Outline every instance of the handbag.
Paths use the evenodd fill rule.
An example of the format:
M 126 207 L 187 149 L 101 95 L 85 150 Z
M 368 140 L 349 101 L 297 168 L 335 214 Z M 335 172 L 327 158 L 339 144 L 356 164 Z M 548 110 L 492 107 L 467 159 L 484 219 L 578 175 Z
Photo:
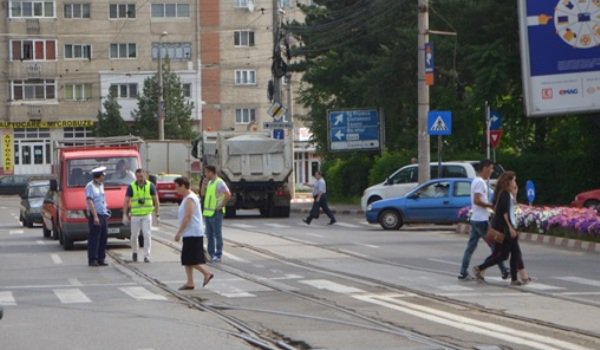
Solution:
M 488 228 L 487 232 L 484 239 L 489 243 L 497 243 L 501 244 L 504 242 L 505 236 L 503 233 L 495 229 L 490 225 Z

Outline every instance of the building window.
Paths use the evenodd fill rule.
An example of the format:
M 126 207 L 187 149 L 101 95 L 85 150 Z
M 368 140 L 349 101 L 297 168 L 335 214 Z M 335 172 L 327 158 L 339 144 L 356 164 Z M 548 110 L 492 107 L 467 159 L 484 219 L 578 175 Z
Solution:
M 55 1 L 18 1 L 10 0 L 10 18 L 51 18 L 55 17 L 54 9 L 55 7 Z
M 27 80 L 15 80 L 11 82 L 12 90 L 12 99 L 16 101 L 19 100 L 55 100 L 56 81 L 52 79 L 29 79 Z
M 65 44 L 65 50 L 64 55 L 65 59 L 91 59 L 91 45 L 87 44 Z
M 64 138 L 88 138 L 92 137 L 92 129 L 84 127 L 80 127 L 78 128 L 64 128 Z
M 138 98 L 138 88 L 137 84 L 133 83 L 128 84 L 111 84 L 109 89 L 109 93 L 112 97 L 119 98 Z
M 256 85 L 256 70 L 235 70 L 235 85 Z
M 110 43 L 110 58 L 116 59 L 131 58 L 136 58 L 137 56 L 136 43 Z
M 90 4 L 86 3 L 82 4 L 83 3 L 74 3 L 70 4 L 64 4 L 64 18 L 82 19 L 86 18 L 90 18 L 91 13 L 90 8 Z
M 235 31 L 234 34 L 234 46 L 238 47 L 242 47 L 255 46 L 255 35 L 254 31 Z
M 185 83 L 183 84 L 182 85 L 182 93 L 185 98 L 191 98 L 191 84 L 189 83 Z
M 251 0 L 233 0 L 234 2 L 234 7 L 239 8 L 247 8 Z
M 154 18 L 190 18 L 190 4 L 162 4 L 151 4 L 151 16 Z
M 236 124 L 247 124 L 251 122 L 255 122 L 256 120 L 256 110 L 251 108 L 239 108 L 235 110 L 236 112 Z
M 56 60 L 56 40 L 35 40 L 11 40 L 11 59 L 14 60 Z
M 123 3 L 119 4 L 109 4 L 109 18 L 114 19 L 132 19 L 136 18 L 136 11 L 135 4 L 130 4 Z
M 280 8 L 288 8 L 292 7 L 292 0 L 279 0 L 280 4 Z
M 91 84 L 64 84 L 65 99 L 71 101 L 88 101 L 91 97 Z
M 44 138 L 50 138 L 50 129 L 46 128 L 14 128 L 14 139 L 27 139 L 31 138 L 35 139 Z M 17 151 L 15 148 L 15 154 Z
M 151 48 L 152 59 L 155 60 L 159 58 L 159 47 L 161 52 L 160 54 L 162 58 L 168 58 L 172 60 L 191 60 L 192 44 L 190 43 L 174 43 L 166 42 L 164 43 L 152 43 L 152 50 Z

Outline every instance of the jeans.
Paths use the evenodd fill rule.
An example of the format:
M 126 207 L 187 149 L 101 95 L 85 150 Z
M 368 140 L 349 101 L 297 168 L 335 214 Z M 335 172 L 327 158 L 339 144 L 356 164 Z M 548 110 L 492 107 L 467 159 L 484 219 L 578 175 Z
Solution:
M 141 216 L 131 216 L 131 234 L 130 241 L 133 253 L 138 253 L 139 247 L 138 237 L 140 229 L 142 230 L 144 241 L 144 251 L 145 257 L 150 258 L 151 248 L 151 236 L 152 214 Z
M 471 221 L 471 231 L 467 246 L 464 253 L 460 274 L 468 274 L 468 269 L 472 255 L 477 247 L 480 238 L 483 239 L 486 235 L 489 223 L 486 221 Z M 498 264 L 499 269 L 503 273 L 509 271 L 501 260 Z M 491 248 L 493 252 L 493 244 L 489 244 L 490 248 Z
M 108 231 L 107 225 L 108 215 L 98 215 L 99 221 L 99 225 L 95 225 L 93 217 L 90 216 L 88 220 L 89 231 L 88 244 L 88 263 L 95 262 L 103 263 L 106 257 L 106 253 L 107 237 L 108 236 L 107 229 Z
M 223 245 L 222 230 L 223 215 L 221 211 L 217 211 L 212 217 L 205 217 L 206 228 L 207 246 L 208 254 L 212 257 L 216 257 L 220 258 L 222 254 Z

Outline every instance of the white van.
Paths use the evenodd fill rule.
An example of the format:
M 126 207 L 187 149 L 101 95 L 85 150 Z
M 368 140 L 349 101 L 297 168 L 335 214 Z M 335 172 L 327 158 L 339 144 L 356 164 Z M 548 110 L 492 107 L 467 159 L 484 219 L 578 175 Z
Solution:
M 388 177 L 384 182 L 371 186 L 364 191 L 361 200 L 362 211 L 366 210 L 366 207 L 373 202 L 383 199 L 399 197 L 403 195 L 418 185 L 418 164 L 412 164 L 401 168 Z M 441 177 L 446 178 L 472 178 L 476 177 L 476 172 L 475 168 L 479 162 L 476 161 L 457 161 L 453 162 L 443 162 Z M 493 189 L 497 178 L 503 171 L 502 166 L 496 165 L 494 173 L 490 181 L 490 185 Z M 438 163 L 430 163 L 431 168 L 430 173 L 432 179 L 438 178 Z

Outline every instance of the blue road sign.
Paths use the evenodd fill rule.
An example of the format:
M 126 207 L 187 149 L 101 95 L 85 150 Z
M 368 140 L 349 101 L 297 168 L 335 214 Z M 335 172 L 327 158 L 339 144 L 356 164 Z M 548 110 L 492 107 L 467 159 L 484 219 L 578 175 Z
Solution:
M 433 47 L 433 43 L 425 43 L 425 72 L 428 73 L 433 73 L 434 71 L 435 64 L 434 60 Z
M 283 140 L 285 136 L 285 134 L 284 129 L 274 129 L 273 132 L 273 139 L 279 139 Z
M 534 182 L 532 180 L 528 180 L 526 184 L 526 192 L 528 200 L 528 201 L 530 204 L 534 202 L 535 198 L 536 195 Z
M 378 150 L 380 147 L 380 122 L 377 110 L 371 109 L 369 110 L 351 110 L 329 111 L 327 120 L 329 130 L 328 135 L 330 150 L 335 151 L 358 150 Z
M 490 114 L 490 130 L 498 130 L 502 129 L 502 121 L 500 113 L 497 111 L 491 111 Z
M 452 135 L 452 111 L 430 111 L 428 114 L 428 131 L 429 135 L 433 136 L 438 135 L 436 136 Z

